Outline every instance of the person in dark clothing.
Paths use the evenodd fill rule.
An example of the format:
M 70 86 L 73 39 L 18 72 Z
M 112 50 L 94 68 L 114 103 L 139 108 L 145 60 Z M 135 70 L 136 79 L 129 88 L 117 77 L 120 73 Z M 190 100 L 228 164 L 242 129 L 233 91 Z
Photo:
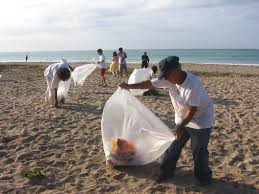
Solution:
M 142 64 L 141 68 L 148 68 L 149 62 L 149 58 L 146 52 L 145 51 L 143 56 L 142 54 Z
M 28 55 L 25 56 L 26 62 L 28 61 Z

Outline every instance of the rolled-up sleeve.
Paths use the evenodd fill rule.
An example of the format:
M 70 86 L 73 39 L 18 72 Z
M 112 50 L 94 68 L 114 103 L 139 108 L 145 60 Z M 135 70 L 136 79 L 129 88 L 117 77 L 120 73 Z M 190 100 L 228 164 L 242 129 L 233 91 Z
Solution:
M 157 78 L 153 79 L 152 78 L 151 83 L 152 85 L 157 88 L 168 88 L 172 85 L 169 81 L 164 79 L 160 80 Z

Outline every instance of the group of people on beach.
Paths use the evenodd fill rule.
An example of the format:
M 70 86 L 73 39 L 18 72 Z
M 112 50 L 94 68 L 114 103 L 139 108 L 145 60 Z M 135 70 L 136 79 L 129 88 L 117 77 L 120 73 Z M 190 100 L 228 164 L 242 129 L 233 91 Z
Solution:
M 101 70 L 100 72 L 102 84 L 105 88 L 107 86 L 105 78 L 105 74 L 107 70 L 115 76 L 119 75 L 119 72 L 121 77 L 122 77 L 123 73 L 124 70 L 127 77 L 128 76 L 127 65 L 127 64 L 126 60 L 127 56 L 126 52 L 123 51 L 123 48 L 119 48 L 118 51 L 119 52 L 113 52 L 112 61 L 109 67 L 107 66 L 106 59 L 105 57 L 102 49 L 98 49 L 97 52 L 99 56 L 99 58 L 97 62 Z
M 168 89 L 175 112 L 175 126 L 172 131 L 177 137 L 165 153 L 160 168 L 160 172 L 157 178 L 157 182 L 163 181 L 173 176 L 176 168 L 176 164 L 181 154 L 182 149 L 190 138 L 191 140 L 191 146 L 194 163 L 194 174 L 201 186 L 209 184 L 212 178 L 212 172 L 209 166 L 209 156 L 207 147 L 210 139 L 210 135 L 214 120 L 214 116 L 213 103 L 201 81 L 196 76 L 189 72 L 183 71 L 178 57 L 174 56 L 169 56 L 159 62 L 159 75 L 151 80 L 133 84 L 128 84 L 124 82 L 119 85 L 122 89 L 142 89 L 159 88 Z M 70 73 L 73 69 L 65 60 L 63 63 L 50 65 L 44 72 L 47 82 L 46 100 L 50 105 L 52 107 L 58 107 L 57 94 L 58 85 L 61 80 L 65 81 L 69 79 Z M 113 53 L 113 60 L 110 68 L 114 71 L 120 71 L 122 77 L 122 70 L 124 70 L 127 76 L 127 65 L 126 61 L 127 55 L 121 47 L 118 53 Z M 105 86 L 106 84 L 104 76 L 107 68 L 102 49 L 98 49 L 99 58 L 97 62 L 101 69 L 102 82 Z M 145 68 L 150 60 L 144 54 Z
M 106 70 L 114 76 L 118 76 L 122 77 L 123 75 L 123 70 L 128 78 L 127 60 L 126 62 L 127 54 L 123 49 L 121 46 L 118 50 L 118 52 L 114 51 L 112 57 L 111 64 L 108 66 L 106 62 L 106 58 L 105 57 L 102 49 L 98 49 L 97 52 L 99 56 L 99 58 L 97 62 L 98 63 L 101 70 L 100 72 L 102 84 L 105 88 L 107 86 L 105 76 Z M 141 58 L 142 59 L 141 68 L 148 68 L 150 61 L 146 51 L 144 53 Z M 153 75 L 155 75 L 157 71 L 157 67 L 155 66 L 151 67 Z

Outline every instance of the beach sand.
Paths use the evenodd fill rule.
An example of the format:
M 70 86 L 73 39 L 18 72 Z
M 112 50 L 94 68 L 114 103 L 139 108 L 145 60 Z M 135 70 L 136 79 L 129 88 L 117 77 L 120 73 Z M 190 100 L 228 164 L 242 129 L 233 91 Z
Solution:
M 200 77 L 215 103 L 215 128 L 212 133 L 209 146 L 210 158 L 210 165 L 213 172 L 213 181 L 211 185 L 204 187 L 197 186 L 192 171 L 193 163 L 189 141 L 184 149 L 178 164 L 175 176 L 164 183 L 158 185 L 154 180 L 155 176 L 159 171 L 159 161 L 146 166 L 109 168 L 105 165 L 105 158 L 102 144 L 100 123 L 104 104 L 114 92 L 120 82 L 128 80 L 125 78 L 115 78 L 110 75 L 107 76 L 108 88 L 99 87 L 99 74 L 96 70 L 86 81 L 83 87 L 76 87 L 72 84 L 66 104 L 62 105 L 60 109 L 49 109 L 44 101 L 44 94 L 46 87 L 46 82 L 43 76 L 43 71 L 47 67 L 45 63 L 11 64 L 6 63 L 0 65 L 0 88 L 1 92 L 0 101 L 0 193 L 105 193 L 109 192 L 120 193 L 214 193 L 222 194 L 241 193 L 259 193 L 259 68 L 246 66 L 202 65 L 184 65 L 184 69 L 193 72 Z M 174 113 L 168 93 L 160 89 L 160 96 L 152 96 L 138 97 L 142 102 L 170 127 L 173 127 L 174 119 Z M 36 167 L 41 167 L 48 170 L 46 176 L 43 180 L 37 179 L 28 179 L 22 176 L 27 171 Z

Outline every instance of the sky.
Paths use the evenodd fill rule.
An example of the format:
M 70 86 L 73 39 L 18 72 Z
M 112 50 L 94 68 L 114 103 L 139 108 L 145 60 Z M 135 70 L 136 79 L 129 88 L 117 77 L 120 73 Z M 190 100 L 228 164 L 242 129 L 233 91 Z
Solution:
M 170 48 L 174 49 L 213 48 L 259 48 L 259 0 L 149 0 L 1 0 L 0 13 L 0 51 L 34 51 L 67 50 L 89 50 L 98 48 L 109 49 L 117 48 L 121 46 L 128 49 L 166 49 Z

